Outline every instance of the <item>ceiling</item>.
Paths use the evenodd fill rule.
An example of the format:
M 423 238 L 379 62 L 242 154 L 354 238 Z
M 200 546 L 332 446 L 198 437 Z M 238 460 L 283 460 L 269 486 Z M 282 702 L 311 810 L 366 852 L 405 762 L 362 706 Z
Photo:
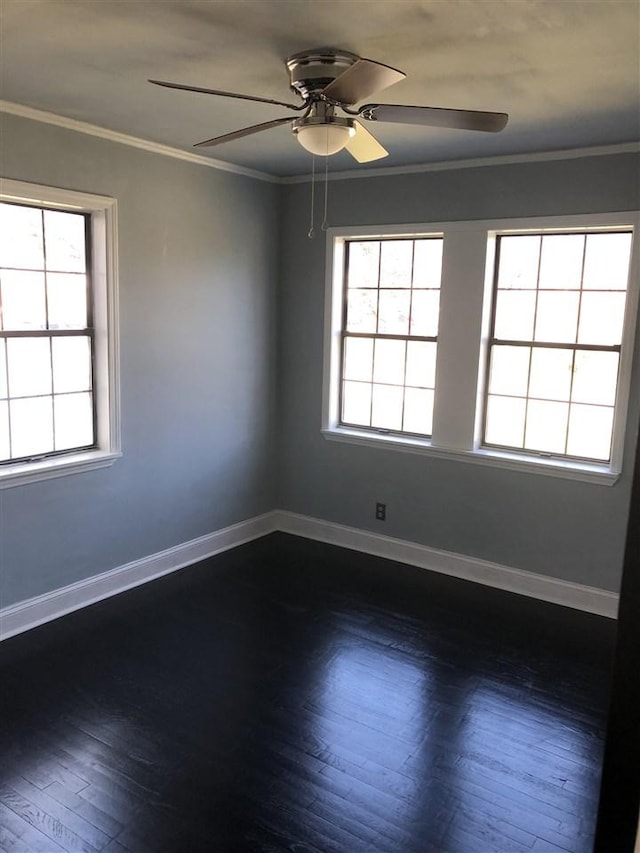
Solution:
M 509 112 L 508 128 L 497 134 L 376 123 L 375 134 L 391 154 L 373 166 L 385 167 L 636 142 L 640 137 L 640 4 L 635 0 L 154 0 L 1 0 L 0 5 L 1 48 L 0 98 L 188 151 L 194 142 L 286 115 L 288 111 L 275 106 L 158 88 L 146 82 L 149 77 L 288 101 L 293 100 L 284 61 L 291 53 L 322 46 L 342 48 L 405 71 L 407 78 L 367 100 L 374 101 Z M 309 173 L 312 161 L 285 126 L 198 152 L 213 158 L 279 176 Z M 360 169 L 345 151 L 330 158 L 331 171 Z

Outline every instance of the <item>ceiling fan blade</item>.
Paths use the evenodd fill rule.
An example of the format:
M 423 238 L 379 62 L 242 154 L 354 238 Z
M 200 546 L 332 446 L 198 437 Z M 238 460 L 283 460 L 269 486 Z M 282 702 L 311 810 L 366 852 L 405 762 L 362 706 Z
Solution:
M 376 92 L 398 82 L 406 77 L 404 73 L 389 66 L 366 59 L 359 59 L 322 90 L 322 95 L 341 104 L 354 104 Z
M 364 126 L 358 122 L 354 121 L 355 134 L 346 145 L 346 149 L 357 162 L 362 163 L 371 162 L 382 158 L 388 156 L 388 152 Z
M 288 116 L 248 127 L 200 142 L 195 144 L 194 147 L 209 147 L 251 135 L 292 121 Z
M 430 107 L 378 104 L 368 104 L 361 107 L 358 111 L 359 116 L 370 121 L 377 121 L 479 131 L 492 132 L 499 132 L 505 127 L 508 121 L 508 114 L 503 113 Z
M 305 108 L 305 104 L 295 105 L 277 100 L 261 98 L 259 97 L 199 87 L 150 79 L 148 82 L 158 86 L 191 92 L 200 93 L 264 103 L 286 107 L 290 109 L 298 111 Z

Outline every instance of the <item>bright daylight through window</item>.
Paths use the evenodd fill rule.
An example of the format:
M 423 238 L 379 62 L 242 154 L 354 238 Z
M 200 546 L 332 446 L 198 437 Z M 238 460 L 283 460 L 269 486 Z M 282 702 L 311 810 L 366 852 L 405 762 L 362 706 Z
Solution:
M 631 245 L 631 232 L 615 232 L 498 236 L 496 279 L 484 443 L 494 445 L 604 461 L 610 460 L 615 405 Z
M 12 486 L 26 477 L 35 479 L 102 464 L 118 455 L 115 335 L 115 265 L 109 255 L 114 236 L 114 202 L 108 199 L 3 180 L 0 207 L 0 447 L 0 482 Z
M 28 459 L 36 456 L 95 446 L 92 363 L 93 341 L 91 290 L 88 280 L 87 257 L 91 249 L 87 215 L 4 203 L 0 205 L 0 229 L 3 234 L 0 258 L 0 303 L 2 307 L 2 324 L 0 344 L 0 461 Z
M 439 295 L 442 255 L 442 239 L 434 238 L 416 240 L 348 241 L 346 245 L 346 319 L 343 331 L 343 353 L 341 422 L 345 424 L 426 436 L 431 434 L 435 379 Z
M 456 459 L 610 483 L 621 470 L 638 294 L 637 255 L 633 238 L 638 225 L 638 213 L 539 218 L 531 220 L 459 222 L 371 229 L 329 229 L 322 432 L 329 439 L 442 455 Z

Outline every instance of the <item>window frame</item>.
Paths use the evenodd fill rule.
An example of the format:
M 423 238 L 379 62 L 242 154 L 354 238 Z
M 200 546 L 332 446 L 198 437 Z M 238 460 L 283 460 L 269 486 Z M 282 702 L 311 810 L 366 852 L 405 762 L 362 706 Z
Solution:
M 321 434 L 328 440 L 426 455 L 446 459 L 613 486 L 622 471 L 625 433 L 629 400 L 640 282 L 640 215 L 639 211 L 607 213 L 348 227 L 335 227 L 327 229 L 323 380 Z M 622 228 L 632 230 L 632 249 L 614 417 L 611 462 L 603 463 L 482 446 L 491 314 L 492 310 L 496 237 L 509 234 L 613 230 Z M 398 434 L 382 434 L 340 426 L 339 411 L 340 355 L 344 246 L 346 240 L 434 236 L 442 235 L 444 240 L 437 355 L 433 437 L 427 440 Z
M 406 334 L 379 332 L 379 324 L 380 292 L 390 289 L 381 287 L 379 273 L 377 288 L 378 312 L 375 330 L 370 332 L 359 332 L 349 331 L 347 327 L 349 290 L 348 281 L 348 262 L 351 243 L 368 242 L 362 238 L 354 239 L 343 240 L 343 258 L 342 315 L 340 333 L 341 337 L 339 370 L 340 380 L 338 395 L 338 423 L 340 427 L 365 431 L 374 435 L 390 433 L 420 440 L 432 438 L 430 433 L 414 433 L 408 430 L 393 430 L 383 427 L 350 424 L 342 419 L 344 399 L 344 382 L 349 380 L 344 377 L 345 367 L 346 343 L 348 339 L 366 338 L 374 341 L 374 353 L 376 340 L 399 340 L 407 344 L 412 341 L 436 344 L 437 354 L 438 335 L 422 335 L 412 334 L 410 318 Z M 431 235 L 389 236 L 373 241 L 381 243 L 379 264 L 381 263 L 383 242 L 403 241 L 412 242 L 414 246 L 412 261 L 412 282 L 409 288 L 412 303 L 414 290 L 420 293 L 436 290 L 436 288 L 417 288 L 413 285 L 415 242 L 421 240 L 435 240 L 442 242 L 442 234 L 429 234 Z M 403 388 L 403 415 L 404 413 L 404 398 L 407 388 L 412 388 L 405 382 L 401 385 L 395 386 Z M 376 384 L 374 377 L 375 361 L 373 359 L 371 385 Z M 440 295 L 440 281 L 437 291 L 439 304 Z M 405 366 L 408 351 L 405 350 Z M 406 288 L 396 288 L 401 290 Z
M 618 355 L 618 367 L 616 379 L 616 399 L 611 407 L 615 416 L 618 394 L 622 342 L 612 345 L 583 343 L 578 340 L 578 327 L 575 342 L 540 341 L 535 336 L 535 317 L 531 339 L 505 339 L 497 337 L 495 329 L 499 287 L 501 237 L 526 236 L 540 237 L 537 274 L 539 279 L 541 259 L 546 236 L 584 236 L 582 265 L 587 247 L 586 239 L 589 235 L 606 234 L 630 234 L 633 244 L 633 234 L 627 229 L 616 226 L 611 228 L 550 230 L 539 232 L 530 231 L 506 234 L 499 232 L 495 234 L 496 254 L 493 270 L 491 314 L 489 324 L 489 335 L 487 343 L 487 354 L 484 365 L 484 389 L 480 446 L 484 448 L 520 452 L 529 456 L 555 456 L 571 462 L 585 462 L 606 465 L 610 465 L 611 460 L 599 460 L 594 457 L 581 457 L 567 452 L 554 454 L 487 441 L 487 426 L 492 355 L 494 346 L 521 347 L 530 349 L 529 373 L 532 368 L 534 352 L 555 349 L 572 351 L 572 371 L 578 352 L 612 352 Z M 585 289 L 581 279 L 579 287 L 567 292 L 578 294 L 578 318 L 584 294 L 593 292 Z M 537 399 L 535 395 L 530 396 L 528 392 L 521 398 L 525 401 L 525 418 L 523 426 L 526 434 L 527 418 L 526 411 L 530 402 Z M 561 292 L 561 289 L 551 291 L 541 288 L 536 280 L 535 301 L 537 305 L 541 293 Z M 607 292 L 624 293 L 626 306 L 630 282 L 627 278 L 627 289 Z M 568 443 L 570 420 L 568 416 L 565 431 L 565 447 Z M 612 458 L 614 437 L 612 428 L 610 452 Z
M 7 179 L 0 180 L 0 201 L 37 207 L 85 214 L 89 216 L 91 255 L 91 265 L 88 276 L 92 294 L 94 352 L 93 357 L 95 412 L 95 446 L 86 449 L 72 450 L 38 459 L 9 462 L 0 466 L 0 489 L 6 488 L 110 466 L 121 456 L 117 262 L 117 201 L 113 198 Z

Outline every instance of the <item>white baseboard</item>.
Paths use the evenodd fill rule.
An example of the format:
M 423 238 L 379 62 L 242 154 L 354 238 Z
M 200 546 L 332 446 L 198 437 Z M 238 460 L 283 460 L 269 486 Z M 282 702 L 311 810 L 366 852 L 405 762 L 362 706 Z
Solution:
M 617 618 L 618 595 L 601 589 L 561 580 L 463 555 L 431 548 L 426 546 L 315 518 L 279 510 L 275 515 L 275 527 L 281 531 L 427 569 L 458 578 L 576 609 L 612 618 Z
M 280 531 L 397 561 L 526 596 L 612 618 L 617 616 L 618 596 L 612 592 L 565 581 L 414 543 L 286 511 L 274 511 L 239 523 L 48 593 L 0 609 L 0 641 L 116 594 L 273 532 Z
M 275 531 L 275 513 L 271 512 L 230 526 L 152 555 L 134 561 L 114 569 L 36 597 L 16 603 L 0 610 L 0 640 L 2 640 L 129 589 Z

